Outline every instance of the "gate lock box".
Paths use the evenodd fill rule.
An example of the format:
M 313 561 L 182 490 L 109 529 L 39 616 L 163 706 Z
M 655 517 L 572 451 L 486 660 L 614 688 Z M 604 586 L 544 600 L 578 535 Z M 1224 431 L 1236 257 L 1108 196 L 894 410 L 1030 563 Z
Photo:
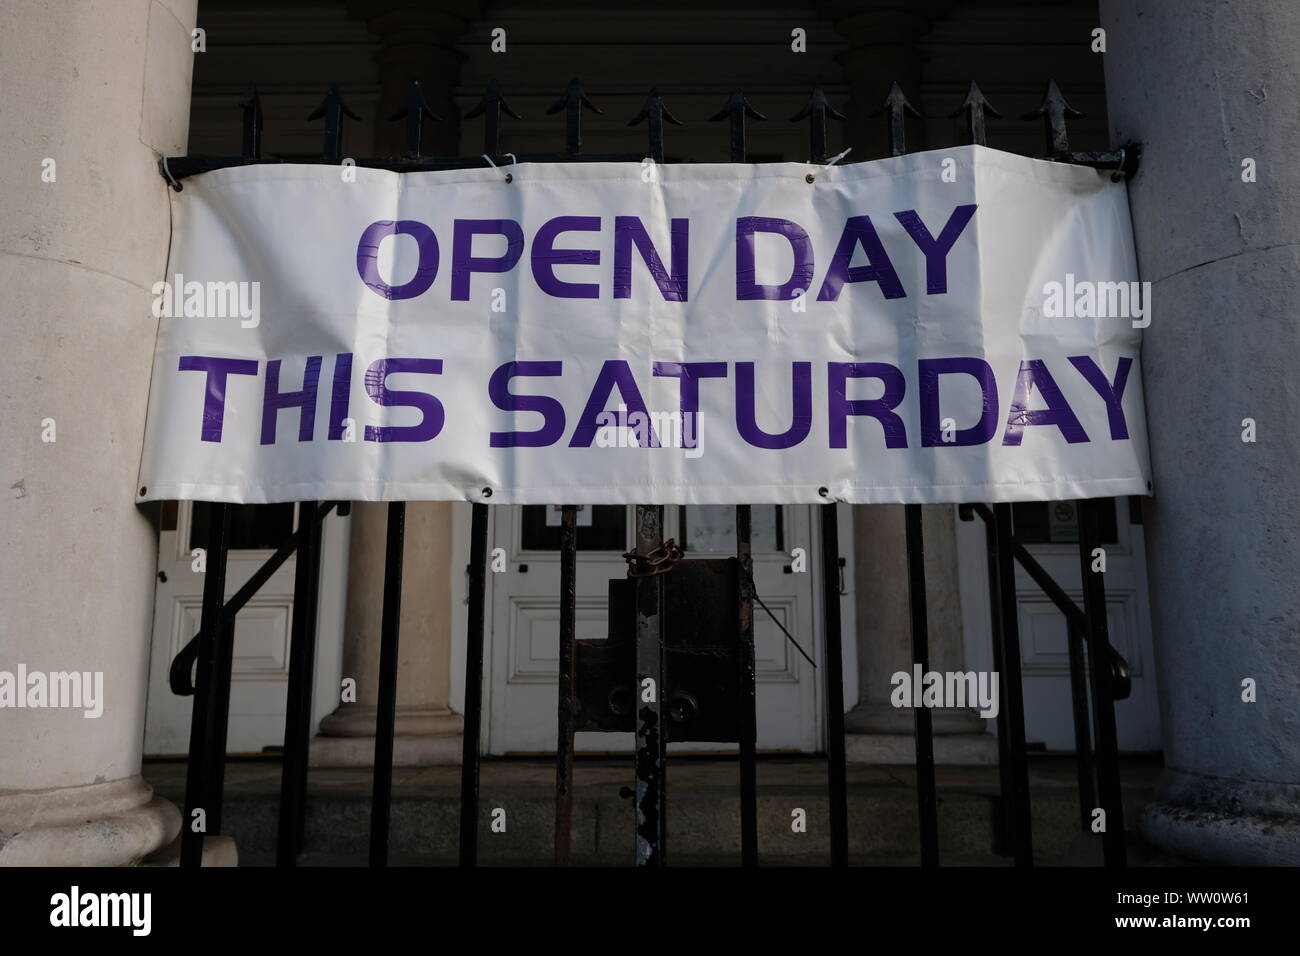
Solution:
M 666 741 L 734 742 L 740 740 L 740 651 L 739 564 L 735 558 L 680 560 L 662 578 L 663 685 L 660 689 Z M 633 732 L 640 691 L 636 671 L 636 577 L 610 580 L 608 639 L 576 641 L 577 731 Z

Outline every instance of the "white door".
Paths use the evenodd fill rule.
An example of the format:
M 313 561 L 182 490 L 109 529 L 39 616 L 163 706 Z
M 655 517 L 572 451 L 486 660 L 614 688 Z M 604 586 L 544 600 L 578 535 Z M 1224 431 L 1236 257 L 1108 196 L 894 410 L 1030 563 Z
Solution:
M 1103 511 L 1101 543 L 1106 553 L 1105 591 L 1110 643 L 1128 662 L 1133 687 L 1129 698 L 1115 703 L 1119 749 L 1132 752 L 1160 750 L 1160 729 L 1154 670 L 1144 542 L 1138 511 L 1130 511 L 1130 498 L 1117 498 Z M 1074 751 L 1074 742 L 1066 624 L 1062 614 L 1017 563 L 1018 614 L 1025 701 L 1026 740 L 1054 751 Z M 1082 609 L 1076 502 L 1022 503 L 1013 506 L 1013 528 L 1032 555 Z M 992 668 L 987 567 L 984 523 L 978 517 L 970 522 L 957 521 L 967 668 Z
M 559 509 L 548 505 L 492 508 L 491 548 L 504 551 L 505 571 L 488 574 L 488 657 L 484 707 L 488 716 L 487 752 L 494 754 L 551 752 L 555 750 L 559 635 Z M 758 595 L 815 661 L 821 657 L 818 558 L 811 508 L 768 505 L 752 507 L 754 576 Z M 761 750 L 813 752 L 821 746 L 820 692 L 817 674 L 759 606 L 754 613 L 757 689 L 757 744 Z M 615 505 L 585 507 L 579 513 L 577 589 L 577 639 L 606 639 L 608 581 L 627 575 L 623 553 L 633 548 L 633 508 Z M 723 557 L 735 553 L 734 507 L 726 506 L 666 506 L 665 535 L 685 546 L 687 557 Z M 632 734 L 579 733 L 575 746 L 584 751 L 620 751 L 634 749 Z M 726 749 L 724 744 L 681 745 L 673 749 Z M 791 556 L 795 548 L 803 549 L 806 563 Z
M 205 574 L 194 570 L 193 550 L 206 545 L 208 507 L 204 504 L 167 502 L 160 539 L 144 750 L 151 755 L 187 753 L 193 696 L 175 696 L 167 683 L 171 662 L 199 630 Z M 259 753 L 283 744 L 296 558 L 291 556 L 236 616 L 227 751 L 231 753 Z M 338 705 L 347 521 L 331 513 L 324 522 L 313 711 L 314 725 Z M 295 504 L 233 506 L 226 584 L 226 598 L 233 596 L 297 527 Z

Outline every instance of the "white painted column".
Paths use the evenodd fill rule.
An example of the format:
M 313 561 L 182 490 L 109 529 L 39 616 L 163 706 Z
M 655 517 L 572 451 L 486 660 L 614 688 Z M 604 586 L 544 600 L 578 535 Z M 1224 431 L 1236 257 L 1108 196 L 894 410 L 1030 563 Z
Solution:
M 450 710 L 452 510 L 448 502 L 411 502 L 406 517 L 394 755 L 395 766 L 423 766 L 461 762 L 463 718 Z M 344 640 L 344 676 L 357 680 L 357 702 L 345 703 L 321 722 L 321 735 L 312 740 L 310 762 L 319 766 L 372 765 L 374 753 L 386 536 L 387 504 L 355 503 L 353 511 Z M 376 57 L 380 78 L 379 116 L 387 118 L 401 106 L 412 80 L 419 80 L 430 108 L 444 119 L 425 123 L 425 155 L 455 155 L 459 153 L 458 110 L 452 96 L 461 60 L 452 45 L 477 7 L 453 3 L 433 3 L 420 8 L 386 0 L 366 5 L 367 28 L 380 37 L 383 45 Z M 377 123 L 374 142 L 375 155 L 404 155 L 406 123 Z
M 1143 142 L 1142 168 L 1129 187 L 1142 278 L 1153 283 L 1153 319 L 1143 338 L 1143 366 L 1155 485 L 1146 531 L 1166 770 L 1157 802 L 1140 820 L 1145 837 L 1175 855 L 1224 864 L 1300 864 L 1300 453 L 1300 390 L 1296 386 L 1300 344 L 1300 168 L 1298 164 L 1300 5 L 1287 2 L 1222 3 L 1209 0 L 1101 0 L 1101 26 L 1107 31 L 1106 84 L 1113 138 Z M 1242 442 L 1245 418 L 1256 422 L 1257 442 Z M 1246 159 L 1255 162 L 1256 182 L 1241 180 Z M 1255 701 L 1243 701 L 1243 680 L 1255 682 Z
M 0 5 L 0 137 L 6 157 L 0 168 L 0 287 L 5 290 L 0 336 L 0 449 L 0 542 L 0 672 L 102 672 L 102 716 L 85 718 L 83 708 L 0 708 L 0 865 L 129 864 L 173 839 L 181 822 L 176 807 L 155 798 L 140 776 L 158 534 L 134 502 L 157 320 L 151 316 L 151 285 L 164 276 L 170 229 L 167 188 L 155 169 L 158 156 L 186 151 L 195 0 L 82 0 L 76 3 L 12 0 Z M 54 182 L 41 179 L 45 160 L 53 160 Z M 52 443 L 41 438 L 46 426 L 54 428 Z
M 853 506 L 859 700 L 846 716 L 847 756 L 852 763 L 906 764 L 915 762 L 914 712 L 891 706 L 892 674 L 911 671 L 911 637 L 904 508 L 901 504 Z M 915 42 L 946 7 L 931 0 L 880 0 L 866 5 L 849 1 L 829 3 L 824 10 L 849 46 L 839 58 L 853 92 L 847 108 L 846 141 L 854 146 L 849 162 L 888 156 L 887 121 L 871 114 L 880 108 L 893 82 L 898 81 L 919 109 L 922 59 Z M 949 505 L 923 506 L 930 668 L 941 671 L 964 671 L 954 509 Z M 984 732 L 984 723 L 973 710 L 947 707 L 933 711 L 934 757 L 940 764 L 987 764 L 997 761 L 996 739 Z M 907 143 L 910 152 L 925 149 L 924 126 L 919 121 L 909 123 Z

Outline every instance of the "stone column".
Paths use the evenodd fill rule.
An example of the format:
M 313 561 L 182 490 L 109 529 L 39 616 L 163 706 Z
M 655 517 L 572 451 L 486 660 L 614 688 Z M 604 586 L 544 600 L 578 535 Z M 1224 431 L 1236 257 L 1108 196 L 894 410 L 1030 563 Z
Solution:
M 4 493 L 0 503 L 0 671 L 102 673 L 102 715 L 87 717 L 80 707 L 0 709 L 0 865 L 118 865 L 134 863 L 175 838 L 181 822 L 177 808 L 154 796 L 140 774 L 158 538 L 156 531 L 134 502 L 157 321 L 151 314 L 151 285 L 165 274 L 170 225 L 167 187 L 156 170 L 157 157 L 186 152 L 195 0 L 90 0 L 73 4 L 12 0 L 0 6 L 0 140 L 6 147 L 0 171 L 0 287 L 6 291 L 0 350 L 1 436 Z
M 856 763 L 914 763 L 914 715 L 910 709 L 895 709 L 890 703 L 892 673 L 911 670 L 910 618 L 903 505 L 868 505 L 854 507 L 855 582 L 860 700 L 846 716 L 848 758 Z M 846 141 L 855 148 L 846 161 L 863 161 L 888 155 L 886 119 L 869 115 L 881 107 L 893 81 L 897 81 L 917 110 L 925 110 L 920 96 L 921 58 L 915 42 L 950 4 L 939 0 L 928 2 L 846 2 L 829 6 L 836 30 L 848 40 L 848 49 L 840 58 L 852 92 L 847 108 Z M 956 540 L 952 505 L 923 507 L 931 670 L 963 670 L 962 627 L 957 572 Z M 935 758 L 940 763 L 995 763 L 997 740 L 983 732 L 983 723 L 972 709 L 934 710 Z M 918 120 L 908 120 L 908 151 L 925 149 L 924 124 Z
M 1220 864 L 1300 864 L 1300 492 L 1300 392 L 1295 385 L 1300 349 L 1296 301 L 1300 296 L 1300 174 L 1295 152 L 1300 140 L 1300 77 L 1294 61 L 1300 42 L 1300 6 L 1290 3 L 1223 4 L 1204 0 L 1150 0 L 1138 5 L 1101 0 L 1101 25 L 1107 31 L 1106 86 L 1113 141 L 1138 140 L 1144 145 L 1142 168 L 1129 186 L 1141 278 L 1152 283 L 1153 322 L 1144 335 L 1142 359 L 1156 493 L 1146 512 L 1147 548 L 1166 771 L 1157 801 L 1140 820 L 1145 837 L 1173 854 Z M 1242 442 L 1244 418 L 1256 422 L 1257 441 Z M 1243 161 L 1253 160 L 1256 182 L 1243 182 Z M 1242 700 L 1247 678 L 1255 683 L 1254 701 Z
M 462 719 L 448 707 L 451 638 L 452 510 L 447 502 L 413 502 L 407 507 L 394 763 L 399 766 L 424 766 L 460 762 Z M 458 155 L 458 112 L 453 96 L 461 58 L 451 45 L 466 27 L 477 6 L 463 3 L 433 4 L 417 9 L 388 1 L 352 4 L 353 15 L 366 18 L 367 25 L 384 43 L 375 58 L 379 67 L 381 95 L 373 148 L 376 155 L 403 155 L 406 124 L 386 122 L 399 108 L 412 80 L 419 80 L 429 107 L 444 121 L 425 123 L 424 155 Z M 357 702 L 344 704 L 322 721 L 321 735 L 311 742 L 312 765 L 369 765 L 373 762 L 386 538 L 387 504 L 355 503 L 353 512 L 349 560 L 349 582 L 344 634 L 344 676 L 357 680 Z

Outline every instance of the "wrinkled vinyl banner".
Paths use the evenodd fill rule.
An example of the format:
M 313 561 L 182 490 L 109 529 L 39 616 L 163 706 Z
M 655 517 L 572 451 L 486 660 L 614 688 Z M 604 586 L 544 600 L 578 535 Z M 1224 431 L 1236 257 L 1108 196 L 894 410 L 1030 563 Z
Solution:
M 166 284 L 154 286 L 160 323 L 138 497 L 224 501 L 489 499 L 493 503 L 724 503 L 1013 501 L 1144 494 L 1151 488 L 1138 354 L 1141 322 L 1130 315 L 1095 317 L 1139 292 L 1125 186 L 1094 170 L 967 146 L 845 166 L 550 164 L 411 174 L 329 166 L 263 164 L 191 177 L 173 197 L 174 237 Z

